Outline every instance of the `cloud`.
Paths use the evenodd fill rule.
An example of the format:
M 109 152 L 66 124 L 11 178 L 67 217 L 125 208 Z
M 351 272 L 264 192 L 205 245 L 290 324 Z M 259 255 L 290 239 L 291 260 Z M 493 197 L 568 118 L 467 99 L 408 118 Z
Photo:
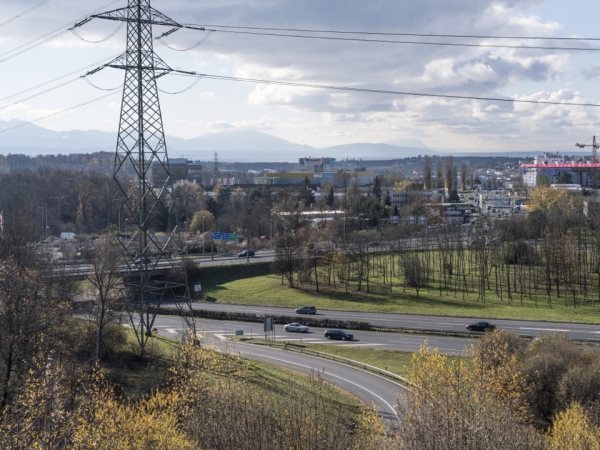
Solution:
M 175 67 L 225 75 L 368 88 L 449 94 L 501 97 L 535 91 L 530 98 L 582 99 L 583 95 L 574 90 L 559 89 L 568 79 L 566 72 L 572 61 L 567 53 L 516 49 L 476 48 L 308 40 L 231 34 L 215 32 L 196 50 L 184 54 L 157 47 L 163 58 Z M 254 110 L 257 117 L 240 120 L 239 106 L 231 104 L 231 118 L 221 112 L 198 126 L 215 131 L 247 127 L 264 130 L 286 127 L 299 135 L 344 136 L 348 139 L 364 136 L 392 139 L 399 135 L 422 138 L 430 145 L 481 141 L 482 145 L 500 145 L 505 143 L 564 135 L 570 126 L 572 132 L 588 132 L 598 118 L 594 111 L 583 108 L 569 108 L 402 97 L 390 95 L 336 92 L 287 86 L 258 85 L 242 100 L 244 113 Z M 186 23 L 428 33 L 448 34 L 553 36 L 560 32 L 562 25 L 527 12 L 529 8 L 539 5 L 542 0 L 429 0 L 409 1 L 387 0 L 354 0 L 334 1 L 312 0 L 222 0 L 215 2 L 181 0 L 153 1 L 153 6 L 174 19 Z M 76 0 L 56 0 L 0 31 L 0 46 L 4 40 L 19 44 L 81 17 L 98 4 Z M 166 44 L 178 48 L 191 47 L 203 37 L 202 33 L 182 30 L 165 38 Z M 71 35 L 63 35 L 49 45 L 52 51 L 77 47 L 71 51 L 80 55 L 93 51 Z M 80 33 L 94 41 L 106 36 L 116 27 L 113 22 L 92 21 Z M 2 0 L 0 14 L 8 18 L 34 4 L 37 0 Z M 233 101 L 226 83 L 221 91 L 190 92 L 196 99 L 217 96 L 223 105 Z M 600 76 L 600 64 L 587 70 L 584 75 L 591 79 Z M 285 113 L 274 121 L 265 116 L 265 111 L 278 111 L 277 106 Z M 97 47 L 112 50 L 123 41 L 111 40 Z M 191 109 L 187 123 L 198 124 L 199 120 Z M 500 41 L 464 40 L 455 41 L 496 44 Z M 520 45 L 519 40 L 503 40 L 508 45 Z M 412 37 L 390 37 L 397 40 L 420 40 Z M 449 41 L 449 38 L 430 38 L 429 41 Z
M 268 117 L 264 117 L 257 120 L 245 120 L 233 122 L 220 121 L 210 122 L 205 125 L 207 131 L 211 132 L 215 132 L 232 130 L 249 129 L 261 131 L 264 131 L 276 128 L 278 122 Z

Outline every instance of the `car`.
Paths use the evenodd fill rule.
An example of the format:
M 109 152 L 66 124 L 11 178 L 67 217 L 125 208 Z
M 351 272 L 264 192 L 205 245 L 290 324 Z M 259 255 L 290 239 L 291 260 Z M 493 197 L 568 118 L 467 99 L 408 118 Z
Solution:
M 309 327 L 304 325 L 300 323 L 291 323 L 284 326 L 284 331 L 289 332 L 308 333 L 309 329 Z
M 491 331 L 495 330 L 496 326 L 493 324 L 489 322 L 483 321 L 479 321 L 481 322 L 476 322 L 468 325 L 466 328 L 470 331 L 480 331 L 482 332 Z
M 244 257 L 255 257 L 255 252 L 252 250 L 245 250 L 241 252 L 236 255 L 241 258 Z
M 316 307 L 312 306 L 303 306 L 301 307 L 300 307 L 295 310 L 296 314 L 302 314 L 315 315 L 317 312 Z
M 145 255 L 144 256 L 140 256 L 136 258 L 133 262 L 133 264 L 137 266 L 144 265 L 148 265 L 152 262 L 149 256 Z
M 325 337 L 329 339 L 336 340 L 343 340 L 350 341 L 354 339 L 354 337 L 352 334 L 340 329 L 333 329 L 329 330 L 326 330 L 324 334 Z

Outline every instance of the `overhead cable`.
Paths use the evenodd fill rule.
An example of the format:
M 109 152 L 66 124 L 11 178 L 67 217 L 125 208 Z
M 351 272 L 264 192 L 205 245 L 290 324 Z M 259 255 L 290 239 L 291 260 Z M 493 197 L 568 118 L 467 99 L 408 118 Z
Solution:
M 450 34 L 428 33 L 392 32 L 361 31 L 320 29 L 292 28 L 263 27 L 241 26 L 206 24 L 190 24 L 186 26 L 212 28 L 268 31 L 312 33 L 333 34 L 390 36 L 420 37 L 449 38 L 497 39 L 524 40 L 549 40 L 582 41 L 600 41 L 600 37 L 579 37 L 559 36 L 555 37 L 549 36 L 506 35 Z
M 77 109 L 84 107 L 102 100 L 114 95 L 117 92 L 111 92 L 79 104 L 73 106 L 47 115 L 31 121 L 22 122 L 17 125 L 3 129 L 0 129 L 0 134 L 8 132 L 25 126 L 32 125 L 44 120 L 58 116 Z
M 202 26 L 188 25 L 184 25 L 183 28 L 192 30 L 218 32 L 230 34 L 274 37 L 313 40 L 342 41 L 350 42 L 379 43 L 401 45 L 435 46 L 448 47 L 494 48 L 500 48 L 526 50 L 568 51 L 596 52 L 600 52 L 600 47 L 595 47 L 554 46 L 548 45 L 520 45 L 498 44 L 478 43 L 456 42 L 400 40 L 390 39 L 375 39 L 369 38 L 347 37 L 284 33 L 260 31 L 250 31 L 226 29 L 207 28 Z
M 10 50 L 0 53 L 0 63 L 3 63 L 44 44 L 66 33 L 73 22 L 69 21 L 68 23 L 60 27 L 54 29 L 38 37 L 20 45 Z M 95 13 L 104 9 L 114 3 L 118 2 L 120 0 L 113 0 L 93 12 Z
M 14 16 L 2 22 L 0 22 L 0 27 L 2 27 L 9 24 L 14 21 L 19 19 L 49 2 L 51 0 L 44 0 L 42 1 L 37 3 L 28 8 Z
M 272 85 L 298 87 L 339 91 L 350 92 L 356 92 L 376 94 L 383 94 L 403 96 L 424 97 L 448 99 L 475 100 L 495 102 L 518 103 L 544 105 L 570 106 L 583 107 L 600 107 L 600 104 L 592 103 L 568 102 L 564 102 L 544 100 L 536 100 L 518 99 L 503 97 L 492 97 L 446 94 L 425 93 L 380 89 L 349 87 L 319 84 L 295 82 L 250 78 L 235 77 L 173 70 L 173 73 L 186 76 L 194 76 L 208 79 Z

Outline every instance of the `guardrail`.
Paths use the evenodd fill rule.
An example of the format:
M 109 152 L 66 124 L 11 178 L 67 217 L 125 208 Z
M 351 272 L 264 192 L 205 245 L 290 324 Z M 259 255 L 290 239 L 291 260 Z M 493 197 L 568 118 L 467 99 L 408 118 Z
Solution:
M 414 384 L 406 378 L 392 372 L 359 361 L 325 352 L 321 352 L 296 345 L 288 343 L 284 343 L 279 345 L 275 345 L 267 343 L 266 345 L 273 347 L 304 354 L 346 364 L 381 376 L 390 379 L 403 385 L 404 388 L 410 391 Z

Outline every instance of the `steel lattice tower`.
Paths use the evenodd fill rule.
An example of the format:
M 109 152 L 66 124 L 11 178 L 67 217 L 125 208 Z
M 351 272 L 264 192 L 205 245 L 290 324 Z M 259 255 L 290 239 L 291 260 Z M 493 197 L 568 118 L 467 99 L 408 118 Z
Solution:
M 168 156 L 157 85 L 158 78 L 173 70 L 153 51 L 153 25 L 161 25 L 177 29 L 182 26 L 150 6 L 150 0 L 129 0 L 127 7 L 93 15 L 73 27 L 75 28 L 95 18 L 127 23 L 127 51 L 108 63 L 86 74 L 90 75 L 108 67 L 124 70 L 125 74 L 113 176 L 123 204 L 136 224 L 134 235 L 120 241 L 127 255 L 129 271 L 126 282 L 129 294 L 135 298 L 135 317 L 130 313 L 142 351 L 151 332 L 155 316 L 150 306 L 159 304 L 167 296 L 172 298 L 185 292 L 184 297 L 189 300 L 189 290 L 185 276 L 179 281 L 170 280 L 164 276 L 165 268 L 175 267 L 164 242 L 159 242 L 148 226 L 153 212 L 160 203 L 170 180 Z M 133 183 L 130 173 L 136 174 Z

